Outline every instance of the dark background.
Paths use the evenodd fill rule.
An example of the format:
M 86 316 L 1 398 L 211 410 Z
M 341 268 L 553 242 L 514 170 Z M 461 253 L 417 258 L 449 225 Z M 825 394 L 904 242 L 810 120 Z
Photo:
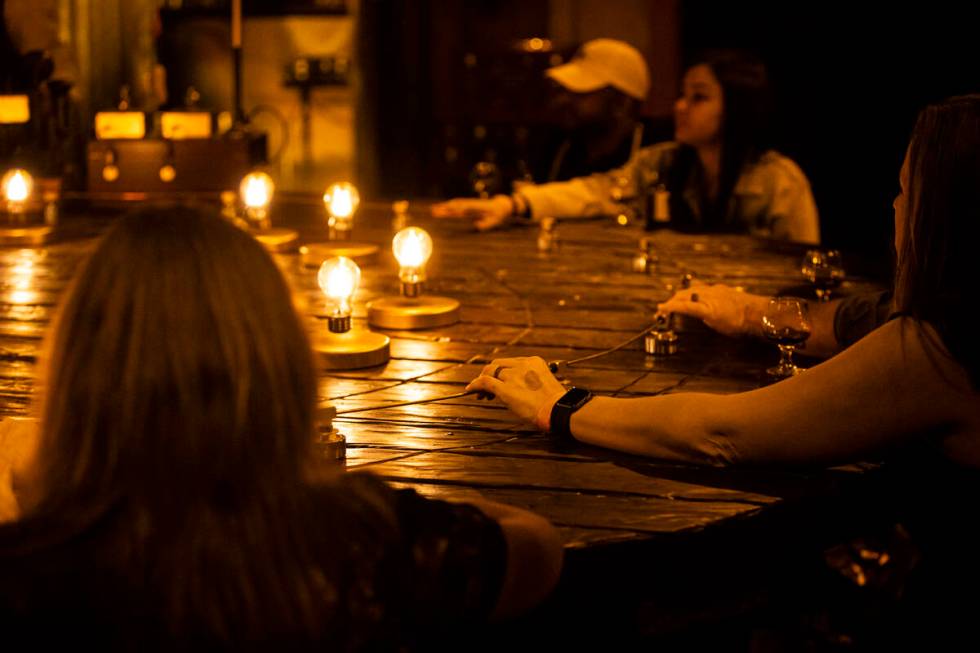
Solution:
M 966 3 L 918 3 L 910 6 L 866 7 L 861 3 L 717 2 L 682 0 L 672 29 L 682 61 L 701 48 L 740 47 L 757 52 L 768 64 L 780 111 L 776 126 L 778 148 L 798 162 L 810 178 L 821 216 L 825 243 L 850 251 L 850 260 L 885 278 L 890 265 L 893 233 L 891 203 L 897 191 L 898 170 L 917 111 L 926 104 L 952 94 L 980 91 L 980 56 L 976 27 Z M 535 0 L 491 2 L 365 0 L 361 5 L 360 52 L 364 78 L 362 107 L 370 108 L 360 131 L 371 130 L 372 146 L 361 165 L 375 172 L 376 189 L 380 195 L 445 196 L 465 192 L 469 168 L 491 148 L 502 158 L 509 149 L 531 146 L 541 125 L 542 69 L 549 65 L 545 57 L 514 53 L 513 42 L 531 36 L 547 36 L 551 3 Z M 476 66 L 463 64 L 466 53 L 476 54 Z M 646 12 L 635 19 L 658 21 L 658 16 Z

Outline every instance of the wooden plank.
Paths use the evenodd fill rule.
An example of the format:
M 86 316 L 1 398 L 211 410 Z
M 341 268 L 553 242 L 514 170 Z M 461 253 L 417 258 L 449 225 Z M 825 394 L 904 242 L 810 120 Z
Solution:
M 348 469 L 366 468 L 434 497 L 461 500 L 478 495 L 537 511 L 557 522 L 568 549 L 588 549 L 612 544 L 654 542 L 684 534 L 691 536 L 719 524 L 752 522 L 775 506 L 834 494 L 865 470 L 769 472 L 702 469 L 657 462 L 580 445 L 560 443 L 524 424 L 499 404 L 468 397 L 444 402 L 389 408 L 384 405 L 457 393 L 492 358 L 539 355 L 548 360 L 572 360 L 616 346 L 649 324 L 657 303 L 671 295 L 687 272 L 706 282 L 723 282 L 767 295 L 801 284 L 799 265 L 804 248 L 770 243 L 742 236 L 694 235 L 659 232 L 652 237 L 658 261 L 651 275 L 630 270 L 639 239 L 650 234 L 603 219 L 559 224 L 557 251 L 541 253 L 536 246 L 537 227 L 517 227 L 482 235 L 463 222 L 429 220 L 424 206 L 413 208 L 413 222 L 428 228 L 437 246 L 429 267 L 429 292 L 454 297 L 462 303 L 461 322 L 437 330 L 392 332 L 391 360 L 385 366 L 355 371 L 320 371 L 319 395 L 341 410 L 371 406 L 374 410 L 339 416 L 334 424 L 348 437 Z M 0 414 L 24 414 L 30 400 L 37 355 L 61 295 L 82 259 L 112 218 L 100 208 L 89 215 L 75 216 L 59 225 L 58 241 L 40 248 L 0 249 Z M 761 372 L 777 355 L 767 344 L 719 337 L 696 320 L 678 319 L 679 352 L 673 356 L 656 358 L 645 355 L 640 344 L 563 369 L 564 380 L 601 392 L 635 396 L 665 392 L 738 392 L 769 382 Z M 354 309 L 355 328 L 367 328 L 365 302 L 398 291 L 396 266 L 388 245 L 393 231 L 386 207 L 361 208 L 355 238 L 383 246 L 377 265 L 365 266 Z M 302 266 L 296 253 L 273 256 L 288 279 L 312 334 L 325 328 L 326 302 L 315 281 L 315 270 Z M 322 240 L 324 231 L 320 198 L 297 198 L 287 215 L 306 241 Z M 874 287 L 862 279 L 849 279 L 841 289 L 851 293 Z
M 448 447 L 468 447 L 485 446 L 490 443 L 499 441 L 504 435 L 484 430 L 449 429 L 404 425 L 393 428 L 390 424 L 358 421 L 337 421 L 334 425 L 346 438 L 349 447 L 367 447 L 387 449 L 420 450 L 442 449 Z
M 555 525 L 585 530 L 604 530 L 627 531 L 652 535 L 702 529 L 714 523 L 736 516 L 744 517 L 758 512 L 761 508 L 740 503 L 721 501 L 688 502 L 652 497 L 628 497 L 593 494 L 559 493 L 537 490 L 498 489 L 491 488 L 479 490 L 454 486 L 398 483 L 398 487 L 409 487 L 428 497 L 446 500 L 463 501 L 481 498 L 504 503 L 547 515 Z
M 687 501 L 735 501 L 755 506 L 773 504 L 778 498 L 754 492 L 744 492 L 663 479 L 639 473 L 615 464 L 599 461 L 587 463 L 517 458 L 465 456 L 449 453 L 427 453 L 397 461 L 379 464 L 371 467 L 371 471 L 387 479 L 413 483 L 438 483 L 468 486 L 479 489 L 484 487 L 543 489 L 599 494 L 613 494 L 625 496 L 650 496 Z

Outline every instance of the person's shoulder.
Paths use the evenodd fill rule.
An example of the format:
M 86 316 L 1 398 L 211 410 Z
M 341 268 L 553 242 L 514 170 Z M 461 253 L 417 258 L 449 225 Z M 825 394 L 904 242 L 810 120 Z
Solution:
M 637 164 L 643 167 L 660 169 L 668 165 L 672 161 L 680 146 L 676 141 L 664 141 L 641 147 L 637 154 Z
M 655 156 L 662 156 L 666 154 L 675 152 L 681 145 L 675 141 L 663 141 L 644 146 L 640 149 L 640 153 Z
M 793 159 L 775 150 L 767 150 L 757 159 L 754 169 L 757 173 L 771 178 L 778 183 L 781 182 L 794 185 L 808 185 L 809 181 L 802 169 Z

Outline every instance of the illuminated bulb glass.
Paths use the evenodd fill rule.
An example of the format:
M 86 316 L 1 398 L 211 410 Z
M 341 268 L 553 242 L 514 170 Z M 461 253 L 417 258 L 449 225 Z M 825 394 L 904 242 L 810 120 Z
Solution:
M 342 182 L 331 185 L 324 193 L 323 200 L 331 217 L 340 218 L 351 218 L 358 208 L 360 200 L 358 191 L 353 185 L 347 182 Z
M 14 169 L 7 172 L 2 179 L 2 187 L 4 196 L 7 201 L 13 203 L 21 203 L 26 201 L 31 194 L 33 189 L 33 180 L 30 174 L 26 171 L 22 169 Z
M 254 172 L 247 175 L 241 183 L 240 192 L 244 206 L 249 209 L 264 209 L 268 207 L 271 202 L 274 193 L 275 185 L 271 178 L 268 174 L 261 172 Z
M 393 239 L 393 252 L 402 269 L 420 269 L 424 267 L 432 253 L 432 239 L 426 231 L 417 227 L 408 227 L 398 232 Z
M 348 317 L 351 312 L 351 300 L 358 287 L 361 273 L 359 268 L 354 261 L 346 257 L 335 257 L 326 261 L 320 266 L 317 276 L 317 283 L 332 305 L 333 311 L 331 317 Z

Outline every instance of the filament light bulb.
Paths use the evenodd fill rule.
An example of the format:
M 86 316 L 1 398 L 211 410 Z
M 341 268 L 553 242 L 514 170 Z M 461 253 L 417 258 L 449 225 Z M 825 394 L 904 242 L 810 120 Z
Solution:
M 1 182 L 3 194 L 8 204 L 14 207 L 18 207 L 24 203 L 31 195 L 33 188 L 33 178 L 26 170 L 20 169 L 12 169 L 5 174 Z
M 425 266 L 431 255 L 433 246 L 431 236 L 424 230 L 417 227 L 408 227 L 398 232 L 393 239 L 393 252 L 400 265 L 399 277 L 402 283 L 403 293 L 407 296 L 417 296 L 420 292 L 420 284 L 425 281 Z
M 323 199 L 329 213 L 332 217 L 341 218 L 351 218 L 358 208 L 360 201 L 359 193 L 356 188 L 348 182 L 336 183 L 327 188 L 324 194 Z
M 267 209 L 271 202 L 275 189 L 275 185 L 270 176 L 263 172 L 254 172 L 246 175 L 241 183 L 240 190 L 243 203 L 247 209 Z
M 317 276 L 318 285 L 326 296 L 331 307 L 331 311 L 328 317 L 330 331 L 338 333 L 349 331 L 352 308 L 352 298 L 358 287 L 361 273 L 360 269 L 354 261 L 346 257 L 335 257 L 326 261 L 320 266 Z
M 353 216 L 359 205 L 360 201 L 359 194 L 356 188 L 348 182 L 341 182 L 329 186 L 324 194 L 323 199 L 328 215 L 329 236 L 331 240 L 349 240 L 353 224 Z

